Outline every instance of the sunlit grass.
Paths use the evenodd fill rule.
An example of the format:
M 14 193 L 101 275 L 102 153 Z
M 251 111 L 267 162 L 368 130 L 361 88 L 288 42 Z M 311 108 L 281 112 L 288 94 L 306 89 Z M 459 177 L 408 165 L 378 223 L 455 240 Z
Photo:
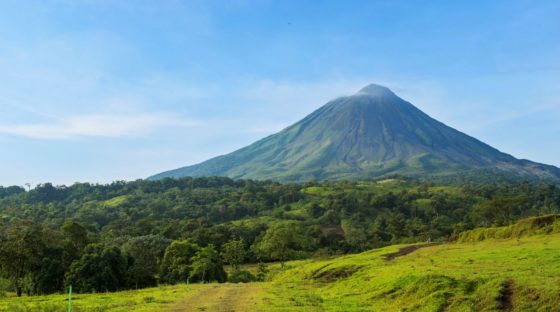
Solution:
M 74 311 L 172 311 L 195 303 L 206 311 L 218 311 L 220 306 L 235 304 L 246 311 L 508 311 L 555 311 L 560 305 L 560 236 L 554 221 L 546 223 L 544 218 L 552 218 L 548 215 L 541 220 L 527 219 L 513 226 L 490 230 L 507 239 L 489 239 L 490 234 L 481 239 L 477 230 L 466 233 L 465 237 L 476 237 L 476 239 L 421 248 L 405 254 L 401 249 L 411 245 L 395 245 L 358 254 L 320 260 L 304 260 L 288 262 L 283 269 L 279 263 L 269 264 L 269 281 L 238 286 L 230 284 L 219 284 L 166 286 L 141 290 L 94 294 L 75 294 L 74 299 Z M 52 295 L 48 296 L 0 298 L 0 311 L 65 311 L 67 304 L 67 295 Z M 255 272 L 257 265 L 247 265 L 242 268 Z M 399 256 L 389 260 L 386 255 L 398 252 Z
M 531 311 L 536 310 L 551 311 L 560 305 L 559 293 L 560 287 L 560 234 L 534 236 L 520 239 L 491 240 L 475 243 L 448 244 L 420 249 L 410 254 L 391 260 L 385 260 L 383 254 L 395 252 L 404 246 L 393 246 L 352 256 L 341 257 L 333 260 L 300 262 L 275 276 L 269 299 L 272 306 L 281 309 L 286 309 L 295 303 L 310 310 L 324 308 L 330 311 L 370 310 L 391 311 L 439 311 L 443 309 L 450 311 L 478 311 L 498 309 L 508 300 L 514 302 L 514 311 Z M 513 286 L 512 293 L 504 295 L 510 281 Z M 336 278 L 325 279 L 330 274 Z
M 175 286 L 165 286 L 154 288 L 108 293 L 86 294 L 74 294 L 72 299 L 73 303 L 73 311 L 82 311 L 86 312 L 93 311 L 163 311 L 174 302 L 186 296 L 190 293 L 200 291 L 202 285 L 177 285 Z M 6 298 L 0 298 L 0 310 L 5 311 L 66 311 L 68 304 L 68 294 L 61 295 L 35 296 L 18 298 L 13 296 Z

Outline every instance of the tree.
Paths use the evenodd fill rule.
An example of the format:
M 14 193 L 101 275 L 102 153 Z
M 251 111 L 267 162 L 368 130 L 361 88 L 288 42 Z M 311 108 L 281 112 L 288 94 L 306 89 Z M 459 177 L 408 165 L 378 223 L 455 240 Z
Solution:
M 61 231 L 65 239 L 71 243 L 74 248 L 81 251 L 87 246 L 89 242 L 87 230 L 83 225 L 75 221 L 65 221 L 61 227 Z
M 190 275 L 192 260 L 191 260 L 199 250 L 198 245 L 185 241 L 173 241 L 166 249 L 161 267 L 161 276 L 163 281 L 169 283 L 186 282 Z
M 124 244 L 122 248 L 134 259 L 132 266 L 129 269 L 130 284 L 135 286 L 136 288 L 143 287 L 155 286 L 157 283 L 156 275 L 158 274 L 159 265 L 164 255 L 166 249 L 169 245 L 171 241 L 170 240 L 158 235 L 149 235 L 145 236 L 134 237 Z
M 45 246 L 43 239 L 42 228 L 38 225 L 28 222 L 17 221 L 9 226 L 0 237 L 0 265 L 1 273 L 10 279 L 15 288 L 18 297 L 22 295 L 24 278 L 28 276 L 39 269 Z
M 388 216 L 386 229 L 387 233 L 391 235 L 391 242 L 396 243 L 404 236 L 406 236 L 406 220 L 405 216 L 401 213 L 393 214 Z
M 1 198 L 13 195 L 20 194 L 25 192 L 25 189 L 19 186 L 14 186 L 6 187 L 0 186 L 0 198 Z
M 245 242 L 242 238 L 237 240 L 231 240 L 222 246 L 223 252 L 222 250 L 222 255 L 225 262 L 231 265 L 232 269 L 235 271 L 239 270 L 239 266 L 245 259 L 247 255 L 247 251 L 245 249 Z
M 281 262 L 281 266 L 284 267 L 284 262 L 291 259 L 300 258 L 306 255 L 306 251 L 312 250 L 315 244 L 314 242 L 314 238 L 306 236 L 301 225 L 292 222 L 290 223 L 278 223 L 271 226 L 260 240 L 253 245 L 253 250 L 261 259 L 270 260 L 277 260 Z
M 115 291 L 128 287 L 126 278 L 129 262 L 127 255 L 122 253 L 118 247 L 108 247 L 98 244 L 90 244 L 85 249 L 81 258 L 73 263 L 68 274 L 66 282 L 67 285 L 72 285 L 75 290 L 79 292 L 88 292 Z
M 193 281 L 212 282 L 210 281 L 225 282 L 227 278 L 227 275 L 223 268 L 223 264 L 219 254 L 215 249 L 214 245 L 211 244 L 206 247 L 200 249 L 192 259 L 192 269 L 190 276 Z
M 358 215 L 357 216 L 349 219 L 343 219 L 341 222 L 341 228 L 343 229 L 346 242 L 354 252 L 367 250 L 370 245 L 371 241 L 367 234 L 367 230 L 364 223 L 363 225 L 359 220 L 360 219 Z
M 82 255 L 84 248 L 89 244 L 88 233 L 85 227 L 79 223 L 75 221 L 67 221 L 61 226 L 60 230 L 62 234 L 62 247 L 64 252 L 61 259 L 57 260 L 62 260 L 64 265 L 68 267 L 76 260 L 80 258 Z
M 513 196 L 501 195 L 495 196 L 491 199 L 474 206 L 471 213 L 472 218 L 485 226 L 489 226 L 493 225 L 498 226 L 504 226 L 512 223 L 514 215 L 519 214 L 527 204 L 528 198 L 525 194 Z
M 48 247 L 45 249 L 43 258 L 41 262 L 40 267 L 33 275 L 33 291 L 37 294 L 45 294 L 54 293 L 62 290 L 64 286 L 64 278 L 70 264 L 66 264 L 64 258 L 64 253 L 63 249 L 56 246 L 52 247 Z

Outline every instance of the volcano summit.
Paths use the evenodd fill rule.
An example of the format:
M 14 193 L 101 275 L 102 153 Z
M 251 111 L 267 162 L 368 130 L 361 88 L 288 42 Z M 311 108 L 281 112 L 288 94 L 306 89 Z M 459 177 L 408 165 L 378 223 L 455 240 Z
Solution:
M 201 163 L 157 174 L 149 179 L 169 177 L 227 176 L 232 178 L 255 179 L 269 179 L 283 181 L 329 180 L 340 179 L 356 180 L 378 178 L 395 174 L 419 178 L 445 178 L 468 175 L 476 176 L 480 173 L 488 173 L 523 179 L 560 179 L 560 168 L 515 158 L 432 118 L 385 87 L 372 84 L 363 88 L 353 95 L 332 100 L 300 121 L 275 134 L 229 154 L 217 157 Z

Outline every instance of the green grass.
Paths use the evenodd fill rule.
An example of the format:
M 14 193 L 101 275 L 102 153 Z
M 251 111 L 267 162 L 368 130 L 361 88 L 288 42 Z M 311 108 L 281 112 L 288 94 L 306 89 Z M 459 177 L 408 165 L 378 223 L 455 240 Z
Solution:
M 293 264 L 290 270 L 276 274 L 271 302 L 277 309 L 286 309 L 299 300 L 303 310 L 357 311 L 376 309 L 383 311 L 441 311 L 445 309 L 449 311 L 495 311 L 502 303 L 499 296 L 510 279 L 515 284 L 512 298 L 516 311 L 532 311 L 536 310 L 551 311 L 560 304 L 558 293 L 560 289 L 560 234 L 547 235 L 519 240 L 486 241 L 475 244 L 451 244 L 417 250 L 411 254 L 389 261 L 384 259 L 383 254 L 393 252 L 403 246 L 394 246 L 357 255 L 344 257 L 329 261 L 312 261 Z
M 169 286 L 142 290 L 113 293 L 75 295 L 75 311 L 170 311 L 177 307 L 190 302 L 207 311 L 217 311 L 219 306 L 236 304 L 248 311 L 557 311 L 560 306 L 560 234 L 558 230 L 558 215 L 527 219 L 509 227 L 475 230 L 464 233 L 461 239 L 456 242 L 421 248 L 391 259 L 386 257 L 412 245 L 397 245 L 357 254 L 322 260 L 305 260 L 288 262 L 283 269 L 278 263 L 270 265 L 270 281 L 239 286 L 230 284 L 214 285 Z M 0 311 L 63 311 L 67 303 L 64 295 L 0 298 Z M 485 231 L 495 234 L 478 235 Z
M 74 312 L 113 311 L 160 311 L 171 305 L 191 292 L 199 291 L 201 285 L 179 285 L 175 286 L 166 286 L 154 288 L 110 293 L 86 294 L 73 294 L 73 302 Z M 25 296 L 19 298 L 12 296 L 4 298 L 0 298 L 0 311 L 66 311 L 68 303 L 67 298 L 67 294 L 62 295 L 36 296 L 29 297 Z
M 519 238 L 533 235 L 559 233 L 560 231 L 560 215 L 547 215 L 547 216 L 527 218 L 520 221 L 515 224 L 505 227 L 483 228 L 463 232 L 458 235 L 457 240 L 459 242 L 475 242 L 490 239 L 498 239 Z
M 560 234 L 544 230 L 554 224 L 546 221 L 555 218 L 548 216 L 540 219 L 534 218 L 521 221 L 518 225 L 501 229 L 503 231 L 533 227 L 533 234 L 505 239 L 490 239 L 476 242 L 447 244 L 419 249 L 409 254 L 390 260 L 385 259 L 384 255 L 396 252 L 407 245 L 392 246 L 360 254 L 341 257 L 326 261 L 302 261 L 290 263 L 287 271 L 276 271 L 269 293 L 270 310 L 331 311 L 492 311 L 507 310 L 510 304 L 514 311 L 556 311 L 560 304 Z
M 122 196 L 118 196 L 105 201 L 103 203 L 104 206 L 107 207 L 113 208 L 118 207 L 128 202 L 130 198 L 130 196 L 124 195 L 120 195 Z

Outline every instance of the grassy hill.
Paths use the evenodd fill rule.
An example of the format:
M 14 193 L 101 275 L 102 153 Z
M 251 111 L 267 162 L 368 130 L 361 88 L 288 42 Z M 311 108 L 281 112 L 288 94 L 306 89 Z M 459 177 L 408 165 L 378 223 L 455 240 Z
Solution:
M 284 269 L 277 264 L 270 265 L 269 282 L 244 284 L 218 284 L 166 286 L 142 290 L 100 294 L 74 295 L 75 311 L 440 311 L 556 311 L 560 302 L 560 217 L 556 215 L 527 219 L 508 227 L 475 230 L 463 233 L 453 242 L 442 244 L 395 245 L 358 254 L 329 259 L 288 262 Z M 67 303 L 63 295 L 15 298 L 10 296 L 0 299 L 0 311 L 62 311 Z

